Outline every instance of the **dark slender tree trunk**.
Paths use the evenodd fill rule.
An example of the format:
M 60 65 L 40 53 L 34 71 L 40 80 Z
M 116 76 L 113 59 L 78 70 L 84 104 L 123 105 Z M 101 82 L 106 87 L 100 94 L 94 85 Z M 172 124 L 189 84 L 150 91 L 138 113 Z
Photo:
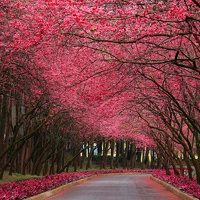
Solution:
M 120 146 L 120 141 L 116 141 L 116 157 L 115 168 L 118 168 L 119 166 L 119 161 L 120 153 L 121 149 L 120 151 L 121 144 Z
M 171 160 L 170 158 L 171 165 L 172 163 L 173 170 L 175 175 L 180 175 L 180 173 L 176 166 L 176 163 L 173 158 Z
M 136 146 L 133 144 L 131 144 L 131 155 L 130 164 L 130 168 L 133 169 L 135 168 L 136 154 Z
M 94 149 L 93 143 L 89 146 L 92 146 L 90 148 L 90 152 L 89 153 L 87 162 L 86 166 L 86 170 L 89 170 L 87 169 L 91 168 L 91 161 L 94 153 L 95 147 Z
M 109 141 L 104 141 L 103 148 L 103 156 L 101 164 L 100 169 L 106 169 L 107 161 L 107 156 L 109 145 Z
M 163 166 L 165 170 L 167 175 L 171 175 L 171 173 L 169 167 L 169 162 L 167 157 L 164 157 L 163 160 Z
M 193 179 L 192 174 L 193 169 L 192 169 L 190 161 L 187 154 L 186 150 L 184 150 L 184 160 L 186 164 L 188 172 L 188 177 L 192 180 Z
M 155 167 L 155 152 L 156 151 L 152 150 L 151 157 L 151 168 L 154 169 Z
M 127 158 L 129 147 L 129 142 L 128 141 L 124 142 L 123 140 L 123 148 L 122 161 L 123 169 L 126 169 L 127 167 Z
M 114 150 L 115 142 L 116 141 L 112 140 L 110 145 L 111 147 L 111 158 L 110 165 L 110 169 L 114 169 Z
M 51 158 L 51 163 L 50 170 L 50 174 L 55 174 L 55 155 L 53 154 Z
M 162 157 L 160 153 L 160 151 L 157 152 L 157 157 L 156 168 L 159 169 L 161 168 L 162 162 Z
M 6 94 L 4 95 L 2 95 L 4 96 L 0 98 L 1 99 L 0 104 L 1 107 L 0 108 L 1 109 L 0 112 L 0 152 L 2 152 L 3 148 L 4 137 L 6 134 L 7 121 L 8 115 L 8 107 L 9 109 L 8 104 L 9 106 L 8 99 L 8 95 Z

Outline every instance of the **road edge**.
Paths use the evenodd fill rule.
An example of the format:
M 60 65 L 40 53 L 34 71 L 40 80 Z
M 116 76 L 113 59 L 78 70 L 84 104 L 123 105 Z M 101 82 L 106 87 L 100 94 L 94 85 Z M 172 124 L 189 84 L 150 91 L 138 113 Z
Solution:
M 163 181 L 152 176 L 150 176 L 151 179 L 156 182 L 162 185 L 163 186 L 169 191 L 179 197 L 183 200 L 198 200 L 200 199 L 193 197 L 195 196 L 192 196 L 187 193 L 185 193 L 171 185 Z

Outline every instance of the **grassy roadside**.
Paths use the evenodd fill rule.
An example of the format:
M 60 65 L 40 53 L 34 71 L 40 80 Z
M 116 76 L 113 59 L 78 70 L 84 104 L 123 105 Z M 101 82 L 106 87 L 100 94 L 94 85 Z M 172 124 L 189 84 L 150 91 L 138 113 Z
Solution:
M 38 178 L 43 176 L 41 175 L 42 176 L 30 175 L 31 174 L 24 175 L 17 173 L 13 173 L 13 175 L 11 176 L 9 175 L 7 171 L 4 173 L 3 180 L 0 180 L 0 185 L 11 182 L 16 181 L 27 179 L 34 178 Z M 91 171 L 96 170 L 100 170 L 100 164 L 95 162 L 91 162 L 90 168 L 87 170 L 86 171 L 87 158 L 83 164 L 83 168 L 77 168 L 77 172 Z M 74 167 L 70 166 L 72 167 L 69 167 L 69 172 L 74 172 Z M 123 169 L 123 167 L 121 166 L 118 168 L 116 169 Z M 110 169 L 108 164 L 107 169 Z
M 17 173 L 13 173 L 13 175 L 11 176 L 7 173 L 9 172 L 5 172 L 3 179 L 4 180 L 0 180 L 0 185 L 11 182 L 21 180 L 33 178 L 37 178 L 41 176 L 31 175 L 24 175 Z
M 23 175 L 18 173 L 14 173 L 12 174 L 14 175 L 10 176 L 7 171 L 4 173 L 3 180 L 0 180 L 0 185 L 11 182 L 16 181 L 27 179 L 34 178 L 38 178 L 43 176 L 29 175 L 31 174 Z M 99 170 L 99 166 L 94 164 L 92 164 L 91 168 L 90 168 L 87 170 L 86 170 L 84 165 L 83 169 L 78 168 L 77 171 L 77 172 L 86 171 Z M 72 167 L 70 167 L 69 170 L 69 172 L 74 172 L 74 168 Z

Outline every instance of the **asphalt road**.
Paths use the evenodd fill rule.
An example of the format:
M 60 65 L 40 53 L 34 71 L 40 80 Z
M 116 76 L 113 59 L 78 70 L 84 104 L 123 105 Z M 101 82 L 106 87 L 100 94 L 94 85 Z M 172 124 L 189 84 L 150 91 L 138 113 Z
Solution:
M 171 193 L 159 184 L 150 179 L 150 175 L 146 174 L 124 174 L 122 175 L 108 175 L 96 177 L 85 182 L 79 185 L 73 186 L 63 192 L 52 197 L 48 198 L 48 200 L 179 200 L 181 199 Z

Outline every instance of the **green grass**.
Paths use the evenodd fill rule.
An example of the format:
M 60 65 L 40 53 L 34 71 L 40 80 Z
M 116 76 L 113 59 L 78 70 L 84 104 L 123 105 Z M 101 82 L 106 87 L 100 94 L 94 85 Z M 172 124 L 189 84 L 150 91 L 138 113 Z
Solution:
M 31 174 L 23 175 L 18 173 L 14 173 L 12 174 L 14 175 L 10 176 L 7 171 L 4 173 L 3 180 L 0 180 L 0 185 L 3 184 L 15 181 L 24 180 L 24 179 L 37 178 L 38 178 L 43 176 L 29 175 Z M 87 170 L 86 169 L 87 159 L 85 159 L 83 166 L 83 167 L 81 170 L 78 166 L 77 171 L 77 172 L 86 171 L 87 171 L 100 170 L 100 166 L 99 162 L 98 165 L 96 162 L 92 162 L 91 164 L 91 168 L 90 168 Z M 69 168 L 69 172 L 74 172 L 74 167 L 70 166 Z M 107 165 L 107 169 L 110 169 L 110 167 L 111 166 Z M 122 167 L 117 168 L 120 169 L 122 169 Z
M 17 173 L 13 173 L 12 176 L 9 175 L 7 171 L 4 173 L 3 180 L 0 180 L 0 185 L 3 184 L 15 181 L 24 180 L 24 179 L 37 178 L 41 177 L 43 176 L 29 175 L 31 174 L 24 175 Z M 94 170 L 99 170 L 99 166 L 98 166 L 94 164 L 92 164 L 91 168 L 90 168 L 87 170 L 85 168 L 85 163 L 83 166 L 83 169 L 77 168 L 77 172 L 85 171 Z M 74 172 L 74 168 L 72 167 L 70 167 L 69 170 L 69 172 Z
M 16 181 L 27 179 L 34 178 L 38 178 L 41 176 L 31 175 L 26 174 L 28 175 L 24 175 L 17 173 L 13 173 L 13 175 L 11 176 L 7 173 L 9 172 L 5 172 L 4 175 L 3 180 L 0 180 L 0 185 L 3 184 L 11 182 Z

